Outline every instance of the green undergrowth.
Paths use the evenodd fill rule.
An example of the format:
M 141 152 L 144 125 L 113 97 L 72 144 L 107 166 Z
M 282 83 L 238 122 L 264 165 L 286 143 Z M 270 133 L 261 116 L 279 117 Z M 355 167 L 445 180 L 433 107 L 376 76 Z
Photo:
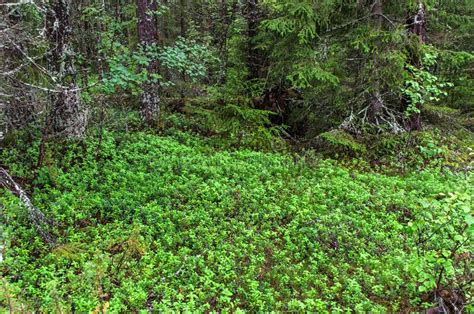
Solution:
M 319 135 L 315 148 L 318 153 L 326 158 L 337 160 L 343 165 L 376 172 L 396 174 L 403 174 L 426 169 L 447 169 L 457 172 L 464 172 L 474 167 L 474 137 L 472 132 L 465 130 L 446 131 L 433 127 L 421 132 L 406 132 L 398 134 L 388 134 L 366 135 L 355 137 L 341 130 L 336 130 Z
M 136 132 L 129 134 L 106 133 L 99 149 L 96 139 L 62 148 L 49 145 L 44 165 L 33 174 L 23 165 L 32 162 L 12 149 L 2 150 L 2 160 L 16 177 L 27 177 L 23 183 L 31 191 L 34 204 L 57 223 L 53 231 L 59 239 L 54 247 L 46 246 L 27 222 L 25 211 L 15 197 L 6 192 L 0 192 L 1 216 L 6 246 L 0 266 L 2 281 L 0 305 L 4 310 L 47 312 L 99 312 L 105 309 L 111 313 L 149 311 L 244 311 L 385 312 L 414 311 L 431 306 L 434 288 L 460 288 L 469 299 L 469 248 L 473 234 L 472 199 L 472 175 L 429 169 L 398 176 L 349 169 L 329 160 L 296 158 L 282 154 L 256 152 L 248 150 L 216 151 L 201 140 L 190 136 L 164 137 Z M 34 159 L 36 147 L 32 147 L 30 156 Z

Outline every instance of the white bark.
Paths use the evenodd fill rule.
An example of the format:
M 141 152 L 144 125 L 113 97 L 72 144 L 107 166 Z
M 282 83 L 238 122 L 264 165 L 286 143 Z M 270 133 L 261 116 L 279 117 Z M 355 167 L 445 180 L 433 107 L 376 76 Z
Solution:
M 20 200 L 28 212 L 28 216 L 31 222 L 35 227 L 38 232 L 45 242 L 51 244 L 55 242 L 55 237 L 45 230 L 45 226 L 52 224 L 41 211 L 33 205 L 30 199 L 20 186 L 16 183 L 6 170 L 0 167 L 0 185 L 12 191 Z

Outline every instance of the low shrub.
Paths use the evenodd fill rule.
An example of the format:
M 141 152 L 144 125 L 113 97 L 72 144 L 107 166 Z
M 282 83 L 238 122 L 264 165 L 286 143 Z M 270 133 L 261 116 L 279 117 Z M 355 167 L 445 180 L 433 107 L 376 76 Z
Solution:
M 217 151 L 209 149 L 203 141 L 189 136 L 182 140 L 141 133 L 117 134 L 105 132 L 98 155 L 96 140 L 89 139 L 80 147 L 69 147 L 56 162 L 44 167 L 32 183 L 34 204 L 57 222 L 58 243 L 52 248 L 45 245 L 30 225 L 17 199 L 5 191 L 0 193 L 1 217 L 6 245 L 0 266 L 3 285 L 0 306 L 11 311 L 62 312 L 84 312 L 193 311 L 244 311 L 385 312 L 414 311 L 429 306 L 431 292 L 440 287 L 457 287 L 469 298 L 469 265 L 471 258 L 469 247 L 473 232 L 472 203 L 472 176 L 431 170 L 421 171 L 404 176 L 391 176 L 348 169 L 327 160 L 313 160 L 311 164 L 287 155 L 255 152 L 247 150 Z M 11 167 L 13 172 L 22 167 Z

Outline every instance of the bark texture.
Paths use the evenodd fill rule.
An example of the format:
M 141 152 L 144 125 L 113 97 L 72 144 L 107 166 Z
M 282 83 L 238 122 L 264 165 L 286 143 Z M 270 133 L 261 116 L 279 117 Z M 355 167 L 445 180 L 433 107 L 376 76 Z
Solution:
M 369 121 L 372 123 L 379 124 L 379 120 L 382 113 L 384 102 L 381 92 L 382 88 L 379 79 L 380 75 L 377 72 L 379 60 L 378 55 L 374 53 L 373 60 L 375 67 L 375 73 L 377 78 L 374 83 L 374 91 L 370 100 L 370 106 L 368 110 Z M 382 0 L 375 0 L 372 6 L 372 12 L 376 31 L 380 33 L 383 29 L 383 4 Z M 377 45 L 380 50 L 382 43 L 378 40 Z
M 421 43 L 425 43 L 427 38 L 426 23 L 426 17 L 424 5 L 421 3 L 419 3 L 418 11 L 417 12 L 413 19 L 413 21 L 410 26 L 410 32 L 417 35 L 419 38 Z
M 31 91 L 22 86 L 16 79 L 16 75 L 24 65 L 21 54 L 17 49 L 22 49 L 23 41 L 28 41 L 28 36 L 23 36 L 19 30 L 21 21 L 21 17 L 16 10 L 5 5 L 0 7 L 0 13 L 2 17 L 0 21 L 0 56 L 0 68 L 4 71 L 0 77 L 0 111 L 3 112 L 3 124 L 5 134 L 10 130 L 21 129 L 27 126 L 35 120 L 37 111 Z M 6 4 L 5 0 L 0 0 L 0 5 Z
M 84 135 L 87 123 L 87 115 L 81 103 L 79 90 L 76 79 L 77 72 L 72 61 L 73 52 L 68 42 L 71 32 L 69 17 L 69 4 L 68 0 L 53 0 L 47 11 L 46 18 L 46 27 L 47 35 L 50 46 L 50 52 L 48 56 L 51 74 L 56 86 L 56 92 L 51 95 L 53 105 L 51 114 L 53 135 L 68 138 L 80 138 Z
M 260 52 L 256 45 L 255 41 L 258 34 L 258 28 L 260 23 L 261 15 L 258 4 L 258 0 L 245 0 L 244 15 L 246 19 L 247 23 L 247 65 L 249 73 L 248 78 L 250 80 L 259 78 L 260 74 L 260 70 L 262 66 L 262 57 Z
M 158 44 L 158 34 L 156 16 L 152 13 L 157 10 L 157 2 L 154 0 L 136 0 L 138 21 L 138 35 L 141 46 L 146 49 Z M 157 125 L 160 114 L 160 107 L 159 84 L 156 82 L 149 82 L 143 85 L 143 91 L 140 98 L 141 111 L 141 115 L 143 119 L 148 125 L 153 127 Z M 147 67 L 147 72 L 150 74 L 155 74 L 159 73 L 159 64 L 158 60 L 151 60 Z

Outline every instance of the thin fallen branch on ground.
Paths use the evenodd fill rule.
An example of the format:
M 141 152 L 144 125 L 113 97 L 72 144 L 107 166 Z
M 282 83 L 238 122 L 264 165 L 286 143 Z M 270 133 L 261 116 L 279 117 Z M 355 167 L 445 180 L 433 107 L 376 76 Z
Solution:
M 28 212 L 28 216 L 30 221 L 34 226 L 44 241 L 49 244 L 54 244 L 56 239 L 52 234 L 45 230 L 45 227 L 49 226 L 54 223 L 46 217 L 39 209 L 34 206 L 29 198 L 22 188 L 16 183 L 10 175 L 4 168 L 0 167 L 0 186 L 8 189 L 14 193 L 19 198 L 22 203 L 26 208 Z

